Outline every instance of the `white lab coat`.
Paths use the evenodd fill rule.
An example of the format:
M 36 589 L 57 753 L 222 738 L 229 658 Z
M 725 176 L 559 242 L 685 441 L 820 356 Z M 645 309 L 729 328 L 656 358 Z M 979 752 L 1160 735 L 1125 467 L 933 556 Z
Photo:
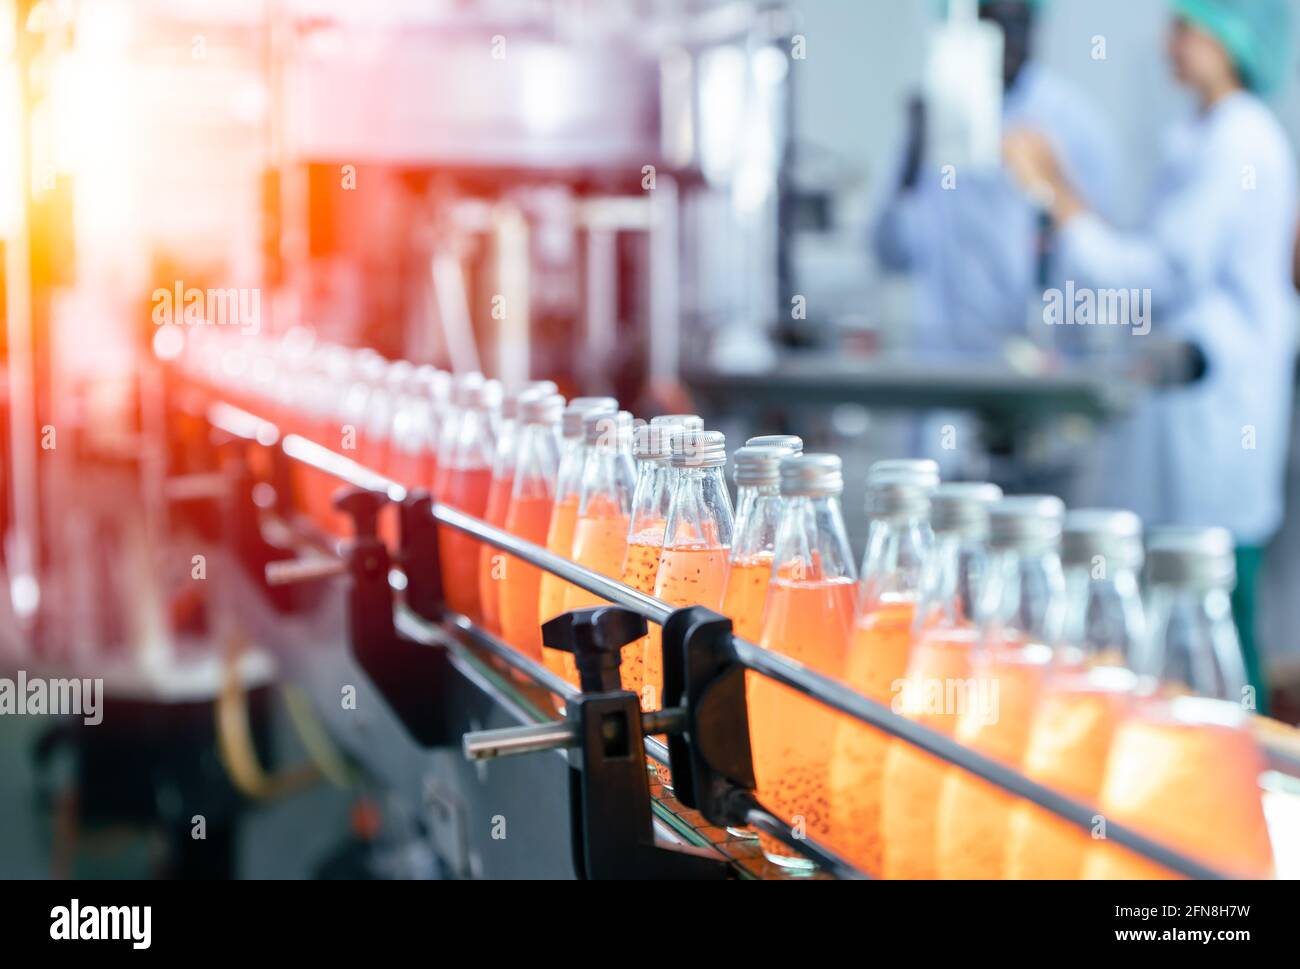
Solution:
M 1220 525 L 1231 529 L 1240 544 L 1264 544 L 1281 521 L 1294 372 L 1295 326 L 1290 270 L 1297 206 L 1296 164 L 1283 130 L 1266 106 L 1250 93 L 1235 93 L 1171 131 L 1144 232 L 1119 232 L 1094 214 L 1077 217 L 1063 227 L 1058 240 L 1059 273 L 1081 287 L 1151 290 L 1152 335 L 1195 341 L 1207 357 L 1208 371 L 1201 383 L 1148 395 L 1131 416 L 1109 429 L 1098 481 L 1098 501 L 1136 510 L 1148 524 Z M 1116 331 L 1118 340 L 1142 340 L 1135 332 Z

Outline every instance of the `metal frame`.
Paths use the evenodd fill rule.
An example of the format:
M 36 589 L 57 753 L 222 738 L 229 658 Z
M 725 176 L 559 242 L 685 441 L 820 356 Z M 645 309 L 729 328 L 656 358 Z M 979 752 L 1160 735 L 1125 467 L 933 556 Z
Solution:
M 737 664 L 791 688 L 832 709 L 912 745 L 1054 815 L 1083 830 L 1089 830 L 1100 813 L 1096 807 L 1067 796 L 932 729 L 923 726 L 859 694 L 846 685 L 734 635 L 730 637 L 729 654 Z M 430 503 L 428 512 L 438 524 L 455 528 L 662 626 L 678 609 L 444 504 Z M 278 436 L 271 424 L 228 405 L 218 404 L 208 410 L 209 421 L 228 432 L 273 445 L 277 441 L 288 457 L 338 477 L 341 483 L 385 494 L 398 502 L 406 496 L 405 486 L 295 435 Z M 1199 879 L 1225 879 L 1234 875 L 1211 867 L 1126 825 L 1108 820 L 1106 839 L 1181 875 Z M 813 839 L 796 837 L 786 823 L 752 797 L 746 811 L 746 822 L 793 848 L 838 878 L 870 877 Z M 580 691 L 461 616 L 446 618 L 468 632 L 490 652 L 546 690 L 563 697 L 575 697 Z M 552 747 L 570 737 L 564 723 L 527 727 L 517 740 L 521 752 Z M 1298 759 L 1258 738 L 1272 768 L 1300 775 Z M 658 763 L 669 764 L 665 744 L 646 736 L 646 754 Z M 668 718 L 680 711 L 664 711 Z

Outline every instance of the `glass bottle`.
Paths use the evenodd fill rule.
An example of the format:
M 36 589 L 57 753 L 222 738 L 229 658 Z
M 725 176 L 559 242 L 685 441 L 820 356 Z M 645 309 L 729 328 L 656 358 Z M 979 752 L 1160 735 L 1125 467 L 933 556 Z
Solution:
M 1066 588 L 1063 633 L 1057 656 L 1068 665 L 1080 664 L 1087 668 L 1050 677 L 1045 681 L 1025 752 L 1023 769 L 1027 776 L 1087 804 L 1097 802 L 1115 729 L 1135 706 L 1139 681 L 1128 666 L 1146 634 L 1138 578 L 1143 558 L 1141 520 L 1128 511 L 1080 510 L 1066 514 L 1062 542 L 1062 559 Z M 1023 800 L 1015 805 L 1010 824 L 1004 876 L 1015 879 L 1075 879 L 1080 876 L 1091 840 L 1086 832 Z
M 1254 709 L 1240 642 L 1232 616 L 1230 596 L 1235 582 L 1235 553 L 1232 535 L 1223 529 L 1182 527 L 1160 529 L 1152 533 L 1149 545 L 1148 569 L 1151 634 L 1137 660 L 1138 672 L 1157 677 L 1168 690 L 1244 703 Z
M 482 518 L 486 509 L 490 484 L 493 443 L 490 427 L 491 405 L 488 382 L 465 381 L 458 387 L 457 398 L 459 413 L 455 421 L 452 438 L 441 451 L 440 462 L 441 485 L 435 498 L 439 501 L 476 518 Z M 480 541 L 449 526 L 438 526 L 439 550 L 445 599 L 449 607 L 476 622 L 481 620 L 478 579 Z
M 484 382 L 483 375 L 475 371 L 453 376 L 449 404 L 440 430 L 436 453 L 435 473 L 432 483 L 432 491 L 435 499 L 439 501 L 446 488 L 452 453 L 458 441 L 459 430 L 467 408 L 467 395 L 474 395 L 474 399 L 481 399 L 483 395 L 481 387 Z
M 734 453 L 734 474 L 737 491 L 735 534 L 730 557 L 722 610 L 732 621 L 734 635 L 755 643 L 761 634 L 764 609 L 773 566 L 776 539 L 783 503 L 780 492 L 780 464 L 784 458 L 797 453 L 784 446 L 747 445 Z
M 1116 727 L 1097 804 L 1100 817 L 1126 824 L 1232 877 L 1264 880 L 1274 876 L 1274 852 L 1263 808 L 1259 778 L 1267 766 L 1250 723 L 1250 713 L 1240 702 L 1184 695 L 1144 702 Z M 1089 844 L 1081 875 L 1092 880 L 1175 878 L 1171 872 L 1099 837 Z
M 635 428 L 633 450 L 637 473 L 632 503 L 632 511 L 621 582 L 653 597 L 661 555 L 671 496 L 671 436 L 684 428 L 656 417 L 647 425 Z M 644 656 L 649 636 L 623 649 L 620 677 L 623 688 L 641 697 L 643 709 L 650 709 L 644 691 Z
M 998 486 L 985 483 L 942 483 L 930 493 L 930 521 L 935 543 L 922 568 L 921 593 L 913 628 L 914 642 L 901 688 L 893 695 L 892 710 L 951 737 L 968 698 L 961 688 L 972 682 L 974 655 L 978 642 L 976 607 L 987 568 L 988 508 L 1003 496 Z M 936 877 L 935 854 L 937 803 L 947 771 L 947 763 L 901 740 L 889 744 L 882 775 L 881 824 L 881 875 L 893 879 L 928 879 Z
M 675 607 L 702 605 L 720 611 L 735 518 L 724 475 L 726 461 L 725 436 L 718 431 L 682 430 L 671 437 L 671 493 L 662 551 L 655 586 L 655 598 Z M 659 709 L 664 702 L 662 672 L 661 631 L 657 625 L 649 636 L 645 652 L 644 688 L 651 709 Z
M 721 612 L 732 620 L 733 634 L 755 644 L 761 636 L 764 611 L 773 567 L 776 539 L 784 502 L 780 493 L 780 463 L 786 457 L 803 452 L 791 449 L 790 438 L 782 438 L 780 443 L 771 446 L 747 445 L 737 450 L 733 456 L 737 511 L 734 535 Z M 737 837 L 756 838 L 757 834 L 748 828 L 727 827 L 728 832 Z M 747 670 L 745 676 L 747 696 L 759 675 Z
M 982 594 L 980 640 L 973 671 L 976 694 L 958 719 L 954 737 L 964 744 L 1017 768 L 1021 765 L 1029 737 L 1034 709 L 1052 664 L 1053 646 L 1059 642 L 1064 608 L 1064 582 L 1058 553 L 1064 507 L 1059 499 L 1046 496 L 1018 496 L 1001 500 L 990 508 L 990 566 Z M 1004 869 L 1007 827 L 1014 798 L 955 766 L 950 768 L 940 795 L 935 863 L 940 878 L 998 878 Z
M 503 396 L 486 508 L 483 517 L 487 523 L 499 528 L 504 526 L 513 485 L 519 424 L 518 418 L 521 401 L 530 397 L 548 397 L 556 393 L 557 387 L 553 381 L 534 381 Z M 479 595 L 482 626 L 493 634 L 501 633 L 498 584 L 505 561 L 505 553 L 487 543 L 481 543 L 479 566 Z
M 578 514 L 586 452 L 583 419 L 588 411 L 618 412 L 617 402 L 612 398 L 588 398 L 573 399 L 563 412 L 560 457 L 553 509 L 547 531 L 546 548 L 553 553 L 571 559 Z M 540 585 L 538 613 L 539 623 L 544 623 L 562 612 L 568 582 L 550 573 L 543 573 Z M 557 675 L 564 676 L 564 653 L 543 646 L 543 655 L 546 665 Z
M 586 568 L 615 580 L 621 577 L 627 546 L 636 473 L 631 453 L 632 418 L 630 413 L 623 411 L 616 414 L 592 412 L 584 416 L 586 452 L 577 519 L 574 530 L 572 559 Z M 563 611 L 605 604 L 599 596 L 570 583 L 565 590 Z M 573 654 L 565 654 L 565 677 L 575 686 L 580 684 Z
M 519 402 L 520 427 L 511 495 L 504 523 L 504 529 L 527 541 L 544 547 L 555 501 L 556 485 L 560 462 L 560 423 L 565 401 L 558 395 L 531 397 Z M 518 650 L 538 661 L 543 660 L 538 612 L 539 597 L 543 573 L 540 568 L 507 555 L 499 583 L 500 619 L 503 638 Z
M 780 492 L 786 503 L 776 539 L 773 569 L 759 644 L 765 649 L 787 656 L 827 676 L 842 677 L 853 624 L 856 576 L 840 507 L 843 485 L 841 459 L 828 453 L 784 457 L 781 466 Z M 834 730 L 834 714 L 817 702 L 767 678 L 758 677 L 749 692 L 751 745 L 759 801 L 800 830 L 823 838 L 828 832 L 826 804 L 828 763 Z M 760 835 L 765 855 L 777 865 L 806 870 L 810 862 L 779 842 Z
M 874 468 L 869 476 L 868 507 L 871 522 L 861 575 L 859 602 L 844 680 L 860 694 L 889 706 L 906 674 L 921 585 L 921 572 L 933 544 L 927 490 L 914 475 L 904 472 L 881 473 Z M 874 876 L 881 871 L 880 812 L 882 775 L 890 736 L 843 716 L 836 723 L 829 778 L 831 843 L 856 865 Z

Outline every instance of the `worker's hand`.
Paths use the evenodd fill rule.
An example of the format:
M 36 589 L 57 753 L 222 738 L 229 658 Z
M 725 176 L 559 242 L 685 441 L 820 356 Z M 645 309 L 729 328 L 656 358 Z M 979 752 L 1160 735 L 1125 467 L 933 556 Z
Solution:
M 1083 205 L 1066 179 L 1049 141 L 1039 132 L 1021 128 L 1009 131 L 1004 137 L 1003 154 L 1008 170 L 1029 196 L 1038 204 L 1051 213 L 1058 223 L 1062 223 L 1083 209 Z

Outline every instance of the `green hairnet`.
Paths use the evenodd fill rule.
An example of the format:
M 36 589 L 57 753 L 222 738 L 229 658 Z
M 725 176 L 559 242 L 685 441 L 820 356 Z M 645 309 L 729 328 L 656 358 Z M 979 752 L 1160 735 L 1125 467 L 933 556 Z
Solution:
M 1193 22 L 1218 40 L 1232 58 L 1245 85 L 1256 93 L 1267 94 L 1277 87 L 1285 75 L 1289 59 L 1290 21 L 1290 0 L 1174 0 L 1175 12 Z

